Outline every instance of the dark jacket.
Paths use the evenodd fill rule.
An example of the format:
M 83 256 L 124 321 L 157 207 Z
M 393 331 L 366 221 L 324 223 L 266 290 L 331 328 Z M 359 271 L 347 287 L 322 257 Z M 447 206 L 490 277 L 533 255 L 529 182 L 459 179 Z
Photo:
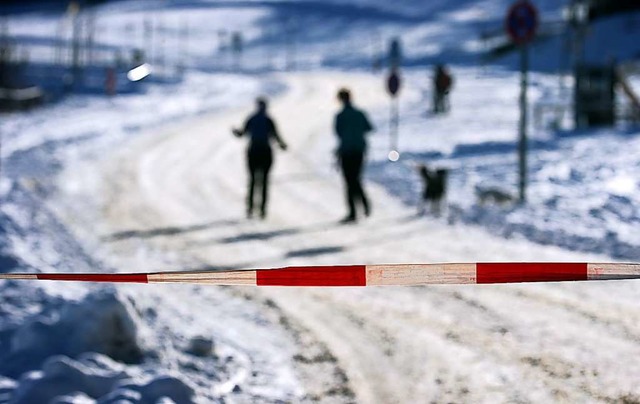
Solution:
M 250 149 L 270 149 L 270 139 L 273 138 L 279 141 L 279 136 L 275 125 L 272 119 L 265 113 L 261 112 L 257 112 L 247 120 L 244 126 L 243 133 L 248 133 L 250 137 Z
M 443 69 L 438 69 L 435 79 L 435 87 L 437 92 L 442 94 L 446 94 L 450 92 L 453 83 L 453 79 L 449 73 Z
M 340 141 L 338 152 L 342 154 L 357 153 L 364 153 L 366 149 L 366 143 L 365 134 L 372 130 L 373 127 L 363 112 L 348 104 L 343 109 L 336 117 L 335 122 L 335 131 Z

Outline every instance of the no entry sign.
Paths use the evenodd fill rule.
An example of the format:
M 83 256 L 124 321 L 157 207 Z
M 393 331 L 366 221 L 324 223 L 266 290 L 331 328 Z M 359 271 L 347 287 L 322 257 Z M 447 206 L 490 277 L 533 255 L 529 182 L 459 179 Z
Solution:
M 530 41 L 534 36 L 536 32 L 538 24 L 538 14 L 536 9 L 528 0 L 522 0 L 513 4 L 508 11 L 505 22 L 505 28 L 510 38 L 517 44 L 524 44 Z
M 389 76 L 387 82 L 387 89 L 389 93 L 392 97 L 396 96 L 400 88 L 400 84 L 401 84 L 399 75 L 396 71 L 392 71 Z

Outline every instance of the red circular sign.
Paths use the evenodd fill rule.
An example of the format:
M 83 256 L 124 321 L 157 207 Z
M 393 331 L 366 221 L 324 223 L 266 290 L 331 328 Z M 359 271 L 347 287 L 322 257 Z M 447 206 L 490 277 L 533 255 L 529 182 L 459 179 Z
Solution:
M 524 44 L 530 41 L 534 36 L 536 32 L 538 24 L 538 13 L 535 7 L 527 0 L 521 0 L 513 4 L 508 11 L 505 22 L 505 28 L 510 38 L 517 44 Z
M 396 96 L 400 88 L 401 81 L 399 76 L 396 72 L 392 72 L 389 76 L 387 82 L 387 89 L 390 95 L 392 96 Z

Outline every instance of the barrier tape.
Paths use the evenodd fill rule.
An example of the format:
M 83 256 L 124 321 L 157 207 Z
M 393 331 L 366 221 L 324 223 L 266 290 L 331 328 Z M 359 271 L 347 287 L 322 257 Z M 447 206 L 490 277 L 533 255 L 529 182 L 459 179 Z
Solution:
M 446 284 L 497 284 L 531 282 L 556 282 L 623 279 L 640 279 L 640 264 L 632 263 L 554 263 L 550 262 L 528 263 L 515 262 L 513 263 L 457 263 L 423 264 L 358 265 L 338 266 L 297 266 L 281 268 L 249 270 L 219 270 L 140 273 L 14 273 L 0 274 L 0 279 L 13 280 L 40 280 L 119 283 L 188 283 L 218 285 L 289 286 L 312 287 L 357 286 L 400 286 Z

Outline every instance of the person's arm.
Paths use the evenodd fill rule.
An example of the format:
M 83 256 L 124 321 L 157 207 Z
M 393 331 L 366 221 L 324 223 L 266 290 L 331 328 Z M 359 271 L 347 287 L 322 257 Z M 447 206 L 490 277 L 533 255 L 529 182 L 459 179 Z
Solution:
M 334 120 L 334 132 L 338 139 L 338 144 L 334 151 L 335 161 L 335 166 L 336 170 L 340 165 L 341 163 L 341 157 L 340 152 L 343 135 L 342 120 L 340 114 L 337 114 Z
M 340 114 L 338 114 L 335 119 L 334 122 L 334 131 L 336 135 L 339 139 L 342 139 L 343 135 L 342 120 Z
M 232 128 L 232 132 L 235 136 L 240 137 L 247 133 L 248 133 L 248 129 L 250 124 L 251 119 L 248 119 L 245 123 L 242 129 Z
M 279 146 L 282 150 L 286 150 L 288 146 L 280 136 L 274 121 L 271 119 L 269 119 L 269 123 L 271 127 L 270 129 L 271 136 L 275 139 Z
M 374 130 L 374 128 L 367 117 L 366 114 L 362 113 L 363 122 L 364 128 L 363 128 L 365 133 L 367 133 L 373 130 Z

